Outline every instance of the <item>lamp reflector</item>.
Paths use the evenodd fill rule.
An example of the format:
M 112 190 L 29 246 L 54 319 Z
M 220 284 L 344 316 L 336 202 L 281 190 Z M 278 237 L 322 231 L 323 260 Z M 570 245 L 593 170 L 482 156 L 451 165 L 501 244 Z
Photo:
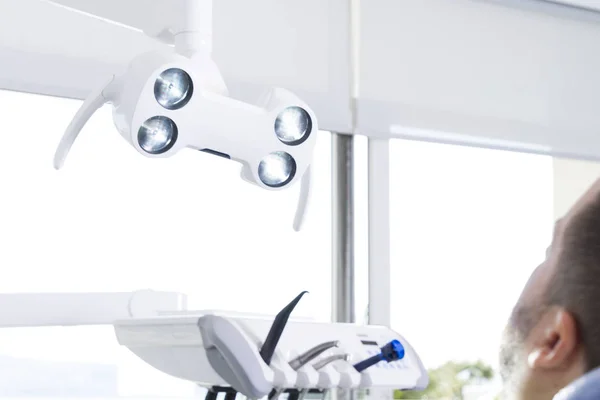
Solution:
M 143 150 L 150 154 L 160 154 L 166 152 L 173 146 L 177 139 L 178 130 L 176 124 L 169 118 L 162 116 L 155 116 L 145 121 L 140 128 L 138 132 L 138 143 Z
M 305 141 L 310 136 L 312 129 L 312 121 L 310 116 L 307 111 L 300 107 L 294 106 L 287 108 L 280 112 L 275 121 L 275 132 L 280 141 L 288 145 L 298 145 Z
M 260 180 L 266 185 L 273 188 L 281 187 L 286 185 L 294 178 L 296 171 L 296 163 L 294 159 L 289 153 L 279 151 L 271 153 L 263 158 L 259 164 L 258 172 Z
M 154 94 L 157 101 L 161 106 L 169 110 L 176 110 L 185 106 L 191 98 L 193 91 L 193 83 L 191 78 L 188 73 L 181 69 L 175 68 L 170 68 L 161 73 L 155 83 L 154 90 Z

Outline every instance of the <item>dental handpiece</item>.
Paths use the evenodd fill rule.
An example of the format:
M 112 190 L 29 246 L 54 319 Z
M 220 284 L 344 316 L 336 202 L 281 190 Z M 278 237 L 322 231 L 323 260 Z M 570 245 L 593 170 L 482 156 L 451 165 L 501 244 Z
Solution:
M 398 360 L 403 359 L 405 355 L 405 350 L 402 344 L 397 340 L 393 340 L 381 348 L 381 352 L 354 365 L 354 367 L 359 373 L 382 361 L 390 362 Z
M 296 371 L 317 357 L 324 352 L 334 347 L 339 347 L 339 341 L 328 341 L 320 344 L 308 350 L 291 361 L 289 363 L 290 367 L 295 371 Z M 281 393 L 285 390 L 281 388 L 273 391 L 268 397 L 269 400 L 277 399 Z
M 314 370 L 319 370 L 323 368 L 332 362 L 340 360 L 347 361 L 351 358 L 349 354 L 336 354 L 331 356 L 330 356 L 323 359 L 317 362 L 313 365 Z
M 339 341 L 332 341 L 328 342 L 325 342 L 314 347 L 305 352 L 294 359 L 289 364 L 292 369 L 297 370 L 311 361 L 327 350 L 339 346 Z

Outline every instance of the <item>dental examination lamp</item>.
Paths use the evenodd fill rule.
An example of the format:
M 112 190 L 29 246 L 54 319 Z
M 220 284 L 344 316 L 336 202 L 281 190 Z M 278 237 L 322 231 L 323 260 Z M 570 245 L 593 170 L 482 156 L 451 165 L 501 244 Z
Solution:
M 210 48 L 189 46 L 195 42 L 188 39 L 185 48 L 176 44 L 175 48 L 141 54 L 133 59 L 124 74 L 110 77 L 106 83 L 89 95 L 66 130 L 56 151 L 54 165 L 57 170 L 62 167 L 72 145 L 91 116 L 106 103 L 112 104 L 114 124 L 123 138 L 142 155 L 152 158 L 171 157 L 186 147 L 236 161 L 242 164 L 241 179 L 268 190 L 281 190 L 301 180 L 300 196 L 293 227 L 299 231 L 303 221 L 310 190 L 310 165 L 318 128 L 317 119 L 309 106 L 288 90 L 277 88 L 267 89 L 254 104 L 232 98 L 216 65 L 210 57 Z M 200 8 L 194 12 L 213 9 L 210 2 L 188 1 L 190 7 Z M 179 30 L 188 34 L 185 26 L 193 18 L 187 18 Z

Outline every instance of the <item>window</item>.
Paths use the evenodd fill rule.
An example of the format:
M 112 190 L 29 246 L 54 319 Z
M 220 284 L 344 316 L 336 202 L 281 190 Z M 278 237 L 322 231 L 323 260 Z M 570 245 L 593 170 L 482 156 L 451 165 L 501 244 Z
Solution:
M 52 166 L 53 153 L 65 128 L 79 106 L 80 102 L 0 91 L 0 104 L 3 111 L 3 154 L 0 158 L 2 197 L 0 201 L 0 262 L 5 272 L 0 283 L 0 292 L 102 292 L 147 289 L 179 291 L 188 295 L 190 309 L 226 309 L 274 314 L 303 289 L 311 292 L 300 304 L 296 315 L 328 320 L 330 316 L 330 136 L 320 132 L 313 166 L 315 185 L 305 229 L 298 234 L 291 229 L 299 187 L 270 193 L 244 182 L 239 177 L 239 164 L 190 150 L 168 159 L 148 159 L 141 156 L 121 138 L 112 124 L 111 111 L 107 106 L 96 114 L 82 132 L 62 170 L 56 172 Z M 12 396 L 150 396 L 191 397 L 197 390 L 193 384 L 171 378 L 149 367 L 118 345 L 111 327 L 0 329 L 0 392 Z
M 413 344 L 427 368 L 434 368 L 448 361 L 482 361 L 495 367 L 501 332 L 513 306 L 530 273 L 543 259 L 545 250 L 551 239 L 553 224 L 552 161 L 550 157 L 428 143 L 394 140 L 391 144 L 391 255 L 392 277 L 392 327 Z M 495 391 L 497 381 L 477 390 Z

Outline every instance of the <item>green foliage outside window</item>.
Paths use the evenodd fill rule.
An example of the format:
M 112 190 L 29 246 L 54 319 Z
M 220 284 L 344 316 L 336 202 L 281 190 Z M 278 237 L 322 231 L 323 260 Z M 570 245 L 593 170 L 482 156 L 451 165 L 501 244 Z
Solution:
M 494 377 L 494 372 L 491 367 L 480 361 L 473 363 L 469 363 L 450 361 L 441 366 L 429 371 L 430 384 L 424 391 L 394 391 L 394 400 L 463 400 L 463 389 L 467 386 L 479 383 L 484 383 L 489 381 Z

